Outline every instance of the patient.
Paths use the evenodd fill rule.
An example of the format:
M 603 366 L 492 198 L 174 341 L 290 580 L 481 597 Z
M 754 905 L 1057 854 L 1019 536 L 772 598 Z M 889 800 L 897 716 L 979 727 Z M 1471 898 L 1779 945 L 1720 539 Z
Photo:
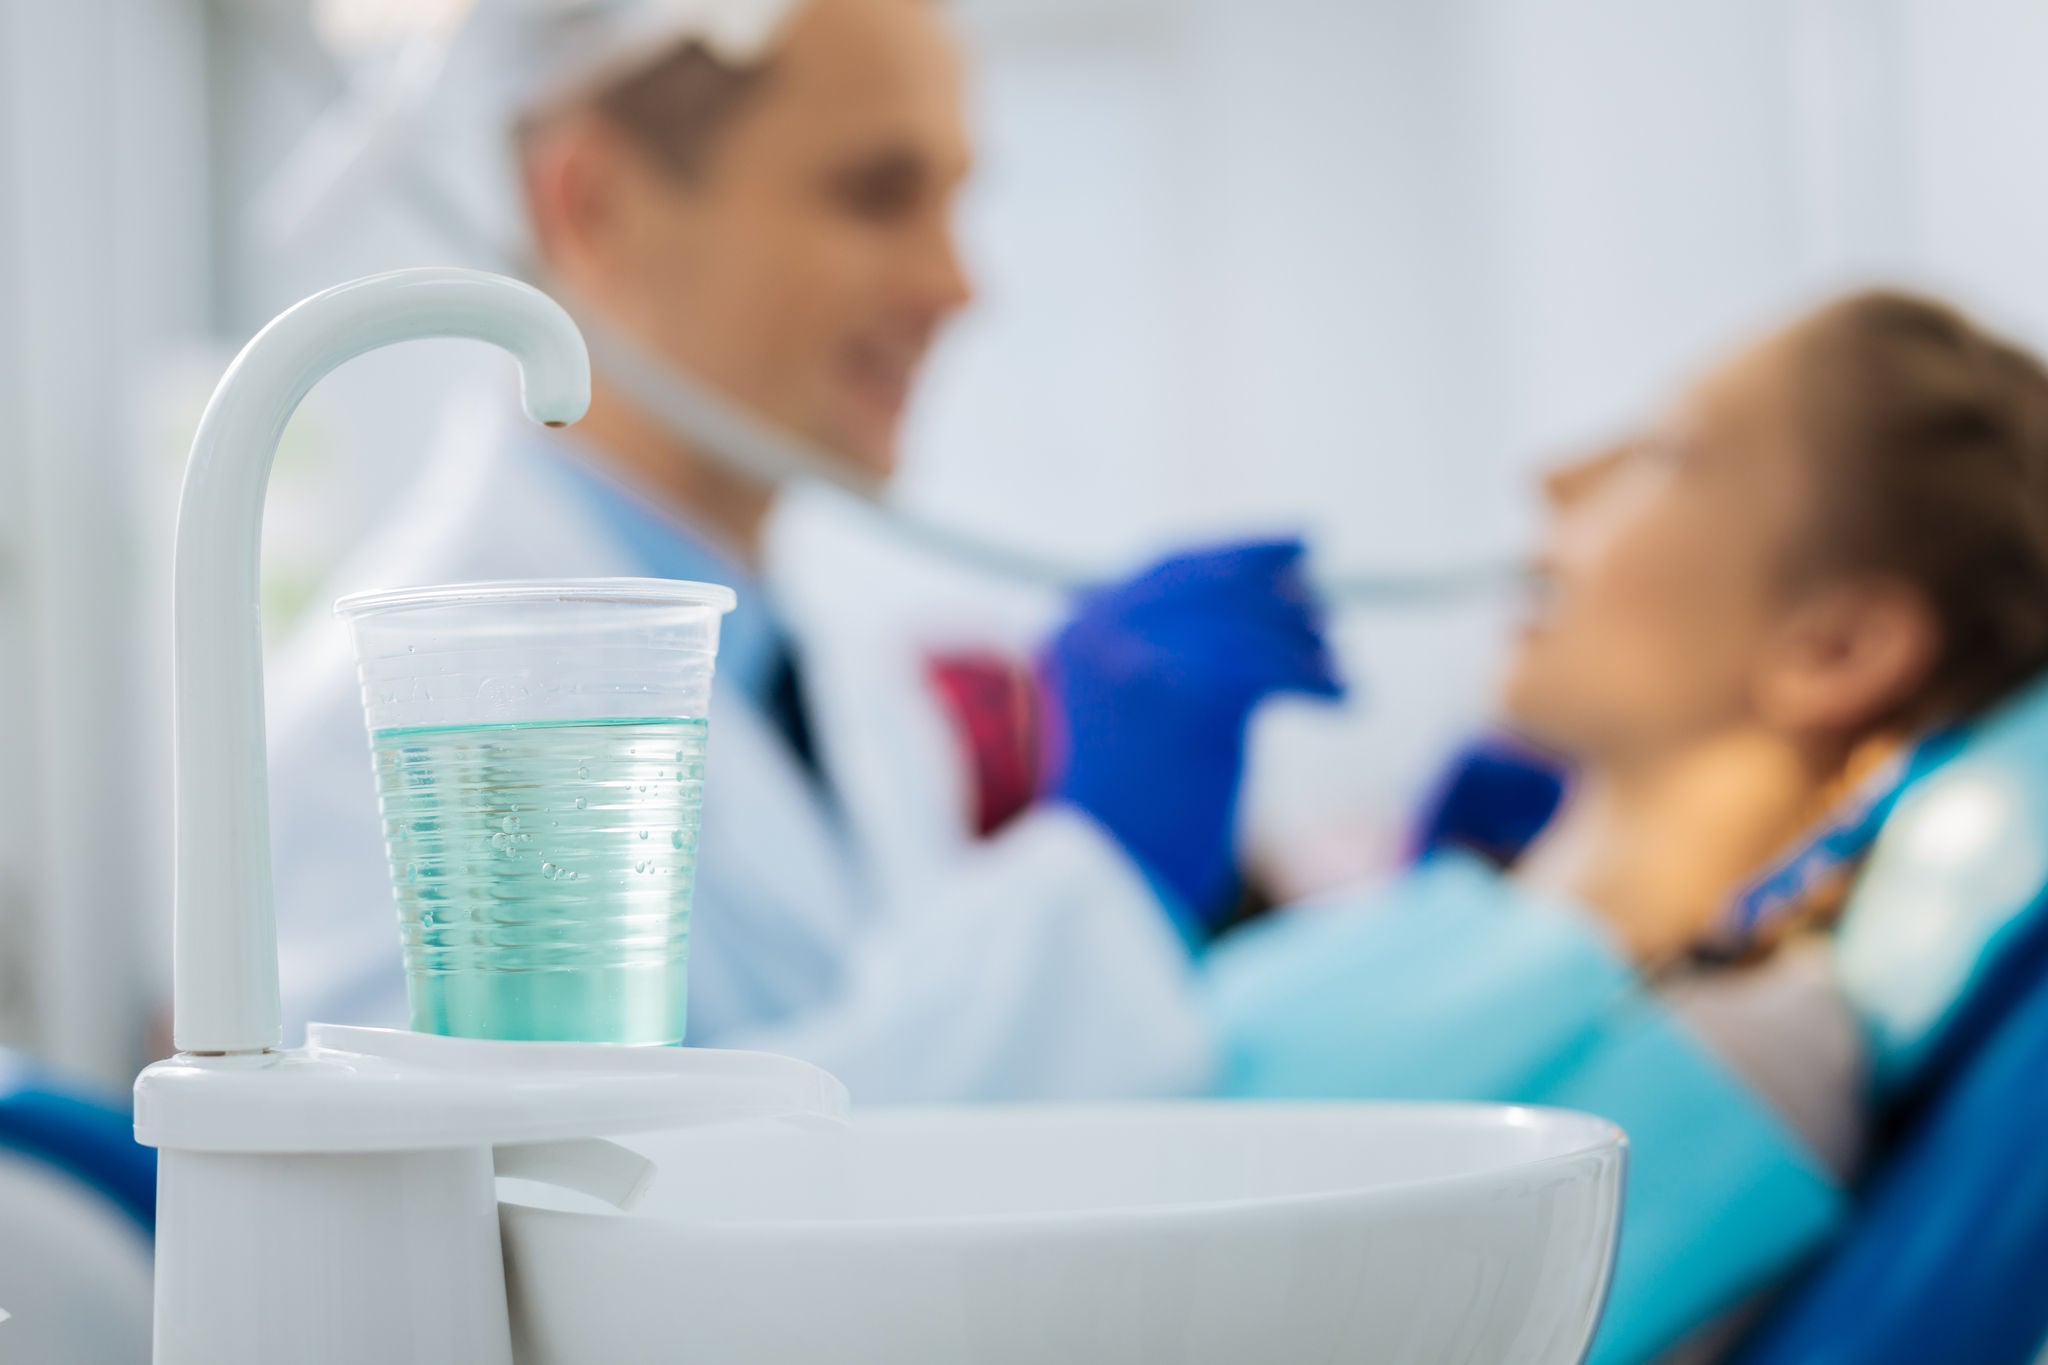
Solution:
M 1519 879 L 1592 909 L 1636 960 L 1652 968 L 1673 964 L 1718 935 L 1732 895 L 1877 764 L 1943 724 L 1971 716 L 2048 666 L 2048 375 L 2035 360 L 1939 304 L 1891 294 L 1862 294 L 1834 304 L 1758 344 L 1703 380 L 1655 434 L 1549 478 L 1555 532 L 1540 566 L 1543 588 L 1506 682 L 1506 711 L 1526 734 L 1574 760 L 1578 775 L 1563 808 L 1514 870 Z M 1769 970 L 1684 972 L 1669 984 L 1684 1011 L 1836 1167 L 1854 1152 L 1856 1088 L 1816 1086 L 1816 1076 L 1850 1064 L 1854 1030 L 1826 998 L 1825 958 L 1801 940 L 1836 908 L 1843 883 L 1817 887 L 1785 946 L 1750 945 L 1772 960 Z
M 1502 699 L 1512 727 L 1570 764 L 1573 774 L 1558 812 L 1505 871 L 1427 867 L 1368 903 L 1299 914 L 1219 947 L 1210 968 L 1224 1035 L 1226 1092 L 1558 1101 L 1616 1115 L 1635 1139 L 1629 1228 L 1599 1361 L 1649 1359 L 1810 1255 L 1840 1213 L 1839 1182 L 1854 1164 L 1865 1105 L 1859 1027 L 1835 989 L 1825 935 L 1873 822 L 1863 818 L 1952 729 L 2048 668 L 2048 369 L 1947 306 L 1893 292 L 1840 299 L 1750 347 L 1697 383 L 1654 431 L 1548 478 L 1553 527 Z

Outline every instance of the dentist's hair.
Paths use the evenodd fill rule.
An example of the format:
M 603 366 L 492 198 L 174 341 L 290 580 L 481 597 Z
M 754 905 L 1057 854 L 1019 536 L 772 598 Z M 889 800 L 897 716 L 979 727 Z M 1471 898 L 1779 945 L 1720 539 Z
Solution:
M 743 65 L 727 61 L 702 44 L 692 41 L 680 44 L 662 58 L 596 92 L 587 103 L 628 136 L 659 163 L 687 183 L 699 180 L 706 172 L 720 136 L 768 80 L 774 59 Z
M 688 40 L 594 88 L 527 113 L 511 131 L 523 157 L 531 139 L 564 114 L 593 112 L 612 125 L 673 174 L 689 183 L 703 178 L 721 135 L 767 80 L 773 63 L 772 56 L 758 63 L 739 63 L 726 59 L 701 42 Z
M 773 52 L 756 62 L 739 62 L 723 57 L 701 42 L 687 39 L 570 104 L 596 111 L 685 183 L 698 181 L 706 173 L 722 134 L 773 77 Z
M 1819 568 L 1890 576 L 1923 593 L 1942 629 L 1942 651 L 1911 719 L 1924 723 L 1974 714 L 2048 669 L 2048 370 L 2037 357 L 1943 302 L 1898 292 L 1871 290 L 1829 304 L 1804 321 L 1808 432 L 1825 466 L 1823 524 L 1813 549 Z

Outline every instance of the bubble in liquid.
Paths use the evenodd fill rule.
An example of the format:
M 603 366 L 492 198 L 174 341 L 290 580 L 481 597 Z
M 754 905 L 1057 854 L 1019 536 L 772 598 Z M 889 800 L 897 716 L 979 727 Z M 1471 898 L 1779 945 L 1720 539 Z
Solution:
M 520 819 L 515 815 L 508 813 L 501 822 L 501 829 L 508 834 L 516 832 L 520 827 Z
M 543 877 L 552 880 L 559 878 L 563 870 L 551 862 L 543 862 L 540 869 Z
M 685 838 L 682 830 L 678 829 L 672 832 L 671 841 L 673 847 L 681 851 L 685 846 Z
M 643 829 L 639 831 L 639 837 L 642 841 L 649 839 L 649 831 Z
M 642 874 L 646 874 L 652 871 L 652 864 L 647 861 L 640 861 L 635 864 L 635 872 Z
M 588 766 L 580 764 L 575 771 L 576 777 L 580 780 L 587 780 L 590 775 Z
M 587 799 L 581 796 L 574 798 L 574 807 L 578 810 L 582 810 L 587 808 Z

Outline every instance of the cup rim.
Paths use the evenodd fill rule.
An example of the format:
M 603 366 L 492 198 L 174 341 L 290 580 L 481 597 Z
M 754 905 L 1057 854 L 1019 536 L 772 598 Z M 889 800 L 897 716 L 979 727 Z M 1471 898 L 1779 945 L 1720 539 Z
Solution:
M 541 580 L 501 580 L 372 590 L 344 595 L 333 604 L 334 615 L 347 619 L 421 609 L 545 602 L 705 606 L 724 614 L 736 608 L 737 596 L 733 589 L 722 584 L 657 578 L 609 577 Z

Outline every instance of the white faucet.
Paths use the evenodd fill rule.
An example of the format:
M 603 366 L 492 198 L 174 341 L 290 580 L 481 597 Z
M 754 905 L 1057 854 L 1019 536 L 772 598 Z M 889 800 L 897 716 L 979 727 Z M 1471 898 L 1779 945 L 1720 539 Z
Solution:
M 496 343 L 519 361 L 527 413 L 552 426 L 576 421 L 589 404 L 589 365 L 580 335 L 564 311 L 539 291 L 502 277 L 455 269 L 418 269 L 362 279 L 315 295 L 277 318 L 248 344 L 222 379 L 197 432 L 182 496 L 175 570 L 177 874 L 174 987 L 176 1057 L 147 1068 L 135 1085 L 137 1140 L 159 1149 L 155 1348 L 157 1365 L 358 1365 L 365 1361 L 512 1365 L 494 1175 L 515 1175 L 625 1204 L 652 1171 L 647 1161 L 601 1136 L 762 1117 L 844 1118 L 847 1094 L 826 1072 L 786 1058 L 695 1049 L 496 1042 L 313 1024 L 305 1049 L 281 1050 L 276 935 L 270 874 L 258 567 L 262 502 L 277 442 L 294 409 L 320 377 L 349 358 L 398 340 L 461 336 Z
M 174 964 L 176 1047 L 192 1053 L 254 1053 L 280 1044 L 277 958 L 270 870 L 258 565 L 264 496 L 278 441 L 291 414 L 319 379 L 351 358 L 395 342 L 434 337 L 471 338 L 501 346 L 519 362 L 525 411 L 537 421 L 558 427 L 581 419 L 589 404 L 590 367 L 581 336 L 566 312 L 543 293 L 507 278 L 458 269 L 414 269 L 360 279 L 314 295 L 276 318 L 247 344 L 226 373 L 204 413 L 190 457 L 181 499 L 175 565 L 176 918 Z

